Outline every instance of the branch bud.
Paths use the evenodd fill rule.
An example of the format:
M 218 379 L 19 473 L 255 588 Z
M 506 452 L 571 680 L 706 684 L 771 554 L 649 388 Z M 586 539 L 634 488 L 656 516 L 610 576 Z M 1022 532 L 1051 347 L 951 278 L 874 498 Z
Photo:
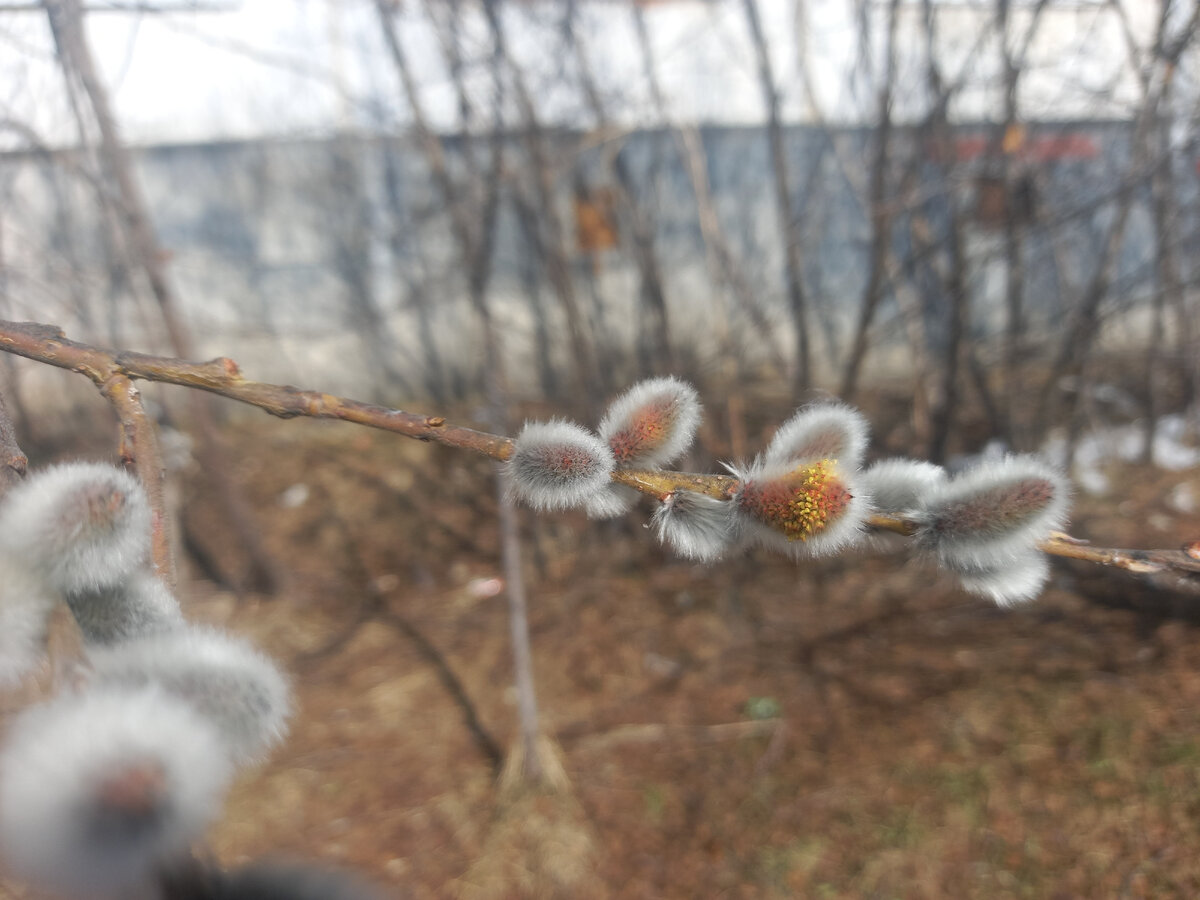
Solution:
M 516 439 L 514 453 L 506 465 L 509 489 L 513 497 L 539 510 L 562 509 L 581 506 L 607 486 L 614 467 L 613 456 L 607 445 L 595 435 L 575 423 L 555 420 L 545 423 L 527 423 Z
M 90 463 L 71 463 L 44 469 L 9 491 L 0 507 L 0 549 L 24 560 L 43 574 L 52 589 L 64 593 L 97 589 L 118 583 L 144 564 L 148 557 L 152 516 L 143 489 L 133 476 L 112 466 Z
M 764 453 L 764 461 L 769 464 L 792 464 L 831 460 L 837 463 L 843 471 L 854 472 L 861 465 L 868 441 L 869 425 L 860 412 L 842 403 L 822 403 L 802 408 L 780 426 Z
M 861 534 L 870 505 L 865 495 L 848 481 L 832 460 L 823 459 L 813 462 L 796 464 L 757 462 L 744 473 L 737 473 L 741 481 L 733 497 L 738 515 L 737 523 L 764 546 L 797 556 L 813 557 L 833 554 L 855 542 Z
M 920 544 L 935 553 L 943 564 L 957 571 L 998 569 L 1025 557 L 1052 531 L 1064 527 L 1068 505 L 1068 488 L 1065 478 L 1051 466 L 1033 456 L 1011 456 L 1001 461 L 984 464 L 928 491 L 914 517 L 921 524 L 916 536 Z
M 72 898 L 114 898 L 132 896 L 163 863 L 186 852 L 216 814 L 232 773 L 230 763 L 210 725 L 190 709 L 154 688 L 116 688 L 65 696 L 22 713 L 10 732 L 0 760 L 0 846 L 14 873 L 43 889 Z
M 607 443 L 618 466 L 628 468 L 654 468 L 673 462 L 690 447 L 701 418 L 701 407 L 695 388 L 673 376 L 645 380 L 634 385 L 611 403 L 598 429 L 601 438 Z
M 681 490 L 671 493 L 655 512 L 652 521 L 661 542 L 667 543 L 680 555 L 686 558 L 703 562 L 711 562 L 721 558 L 732 538 L 734 530 L 731 503 L 688 491 Z

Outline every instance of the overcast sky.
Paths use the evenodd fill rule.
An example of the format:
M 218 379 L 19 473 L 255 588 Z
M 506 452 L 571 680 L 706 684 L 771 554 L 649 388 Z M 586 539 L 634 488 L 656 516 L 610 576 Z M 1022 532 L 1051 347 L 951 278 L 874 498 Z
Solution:
M 315 132 L 350 123 L 366 126 L 405 120 L 406 114 L 370 3 L 321 0 L 247 0 L 223 5 L 223 12 L 181 11 L 170 15 L 114 12 L 88 15 L 88 34 L 127 138 L 136 143 Z M 658 71 L 674 115 L 691 121 L 761 121 L 763 109 L 740 5 L 679 2 L 649 7 L 646 14 L 659 63 Z M 44 17 L 37 13 L 0 13 L 0 116 L 30 123 L 51 142 L 71 141 L 74 134 Z M 592 64 L 625 119 L 653 118 L 629 8 L 625 3 L 584 4 L 579 13 Z M 568 120 L 578 115 L 578 99 L 556 79 L 559 7 L 547 2 L 507 10 L 513 49 L 539 88 L 539 103 L 550 120 Z M 456 108 L 436 37 L 419 4 L 409 2 L 401 17 L 401 31 L 437 125 L 454 126 Z M 792 3 L 767 0 L 762 10 L 780 73 L 795 73 Z M 468 53 L 475 42 L 482 57 L 488 41 L 478 16 L 465 28 Z M 487 90 L 480 71 L 479 90 Z
M 345 127 L 392 128 L 407 122 L 407 109 L 383 45 L 372 3 L 358 0 L 215 0 L 221 11 L 197 12 L 186 1 L 154 0 L 180 9 L 170 14 L 107 12 L 88 15 L 88 34 L 126 138 L 135 144 L 319 133 Z M 647 6 L 645 14 L 673 120 L 732 123 L 762 122 L 764 108 L 741 2 L 677 0 Z M 850 74 L 862 52 L 847 0 L 809 0 L 801 20 L 795 0 L 759 0 L 787 119 L 853 121 L 875 110 L 872 86 Z M 1049 63 L 1037 65 L 1028 80 L 1025 106 L 1033 116 L 1063 117 L 1098 108 L 1118 115 L 1125 98 L 1112 75 L 1122 56 L 1103 3 L 1073 0 L 1071 11 L 1043 17 L 1041 54 Z M 0 118 L 30 124 L 48 143 L 69 145 L 77 138 L 43 13 L 0 12 Z M 630 6 L 621 0 L 579 3 L 580 27 L 591 64 L 618 120 L 629 126 L 661 124 L 650 102 Z M 535 2 L 504 5 L 513 52 L 534 84 L 541 113 L 550 122 L 586 125 L 568 54 L 561 52 L 561 3 Z M 406 0 L 399 27 L 436 126 L 456 127 L 457 108 L 436 35 L 420 1 Z M 964 4 L 934 0 L 947 11 L 941 35 L 952 70 L 961 64 L 984 85 L 990 59 L 976 40 L 989 15 Z M 475 11 L 464 24 L 466 53 L 482 62 L 490 45 L 485 22 Z M 986 115 L 991 102 L 984 89 L 966 88 L 957 103 L 960 118 Z M 483 109 L 488 107 L 491 84 L 481 63 L 470 81 Z M 1131 0 L 1135 26 L 1146 14 L 1152 0 Z M 912 22 L 919 3 L 901 4 Z M 3 146 L 20 145 L 10 132 Z M 94 9 L 106 0 L 87 0 Z

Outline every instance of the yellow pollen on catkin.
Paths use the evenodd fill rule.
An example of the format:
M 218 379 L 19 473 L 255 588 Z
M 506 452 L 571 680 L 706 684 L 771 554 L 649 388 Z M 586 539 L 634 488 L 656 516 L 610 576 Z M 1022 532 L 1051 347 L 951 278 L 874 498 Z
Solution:
M 824 530 L 831 521 L 843 513 L 852 496 L 836 473 L 836 460 L 823 459 L 816 462 L 801 464 L 782 477 L 766 481 L 748 482 L 741 493 L 739 503 L 744 511 L 779 531 L 790 541 L 805 541 Z

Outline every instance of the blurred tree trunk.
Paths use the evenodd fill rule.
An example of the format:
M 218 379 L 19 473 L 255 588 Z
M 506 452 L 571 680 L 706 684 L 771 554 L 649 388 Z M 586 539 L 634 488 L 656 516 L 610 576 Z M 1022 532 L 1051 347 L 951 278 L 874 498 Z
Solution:
M 346 287 L 349 324 L 365 345 L 373 375 L 371 389 L 375 400 L 397 387 L 408 395 L 412 395 L 412 386 L 396 363 L 399 352 L 384 311 L 380 307 L 374 284 L 371 246 L 372 232 L 369 201 L 364 190 L 360 145 L 354 137 L 342 135 L 336 139 L 333 149 L 332 169 L 328 182 L 330 189 L 327 202 L 330 238 L 333 244 L 335 268 Z
M 967 330 L 968 304 L 963 226 L 953 179 L 948 177 L 948 168 L 955 158 L 954 143 L 948 117 L 951 92 L 942 75 L 935 48 L 937 44 L 932 0 L 923 0 L 926 80 L 930 103 L 930 112 L 925 125 L 928 140 L 941 164 L 939 184 L 945 216 L 945 232 L 940 241 L 945 247 L 948 258 L 941 291 L 946 305 L 945 317 L 946 321 L 935 389 L 932 394 L 929 415 L 929 435 L 925 453 L 930 462 L 944 463 L 960 397 L 959 384 L 963 340 Z M 915 221 L 914 237 L 919 244 L 931 240 L 929 221 L 919 216 Z
M 543 293 L 539 272 L 542 267 L 540 238 L 536 213 L 525 197 L 515 193 L 512 199 L 525 250 L 519 260 L 520 276 L 530 307 L 534 325 L 534 344 L 539 386 L 544 397 L 548 399 L 562 398 L 562 386 L 553 359 L 553 343 L 549 327 L 547 303 Z
M 1022 352 L 1026 330 L 1024 304 L 1025 276 L 1025 227 L 1023 219 L 1032 216 L 1033 210 L 1022 209 L 1017 201 L 1023 170 L 1014 158 L 1025 142 L 1025 131 L 1019 120 L 1019 85 L 1028 51 L 1048 0 L 1038 0 L 1019 47 L 1010 47 L 1012 28 L 1009 0 L 996 0 L 996 24 L 1003 76 L 1003 115 L 993 140 L 993 154 L 1000 162 L 1000 181 L 1003 186 L 1005 201 L 1004 227 L 1005 291 L 1005 324 L 1003 348 L 1003 388 L 1000 436 L 1011 446 L 1024 450 L 1026 441 L 1019 411 L 1026 403 L 1022 365 Z
M 629 232 L 621 241 L 634 259 L 640 278 L 640 314 L 636 334 L 639 367 L 643 375 L 660 374 L 674 370 L 674 360 L 670 340 L 669 318 L 663 277 L 656 247 L 656 231 L 650 212 L 657 205 L 656 184 L 640 185 L 635 183 L 622 150 L 618 149 L 608 156 L 608 168 L 615 184 L 619 218 L 628 224 Z M 583 94 L 597 129 L 604 134 L 610 133 L 613 126 L 595 81 L 585 47 L 579 38 L 576 24 L 577 0 L 567 0 L 563 21 L 567 44 L 574 52 Z
M 892 100 L 896 56 L 895 49 L 897 14 L 900 0 L 889 0 L 885 45 L 885 63 L 878 90 L 878 120 L 875 127 L 875 152 L 872 159 L 867 204 L 872 228 L 868 264 L 867 281 L 859 307 L 859 317 L 842 381 L 840 395 L 847 403 L 853 403 L 862 367 L 868 351 L 870 329 L 883 294 L 892 223 L 892 208 L 888 188 L 889 147 L 892 128 Z
M 511 77 L 517 108 L 521 118 L 519 132 L 530 170 L 529 175 L 539 216 L 542 252 L 548 279 L 558 298 L 566 318 L 573 365 L 572 373 L 578 396 L 589 414 L 597 410 L 602 395 L 612 388 L 606 373 L 597 364 L 595 348 L 588 332 L 573 280 L 566 240 L 567 235 L 559 213 L 554 170 L 548 153 L 546 137 L 523 71 L 510 54 L 497 0 L 482 0 L 494 46 Z
M 1169 3 L 1163 5 L 1153 47 L 1143 54 L 1138 47 L 1131 27 L 1120 4 L 1113 5 L 1124 33 L 1130 64 L 1139 75 L 1143 94 L 1130 140 L 1128 165 L 1112 199 L 1113 214 L 1094 273 L 1068 317 L 1067 326 L 1050 371 L 1050 377 L 1040 408 L 1039 420 L 1043 425 L 1065 419 L 1068 429 L 1068 452 L 1072 452 L 1082 425 L 1080 413 L 1086 393 L 1082 379 L 1102 323 L 1102 307 L 1116 274 L 1118 257 L 1133 204 L 1140 190 L 1150 182 L 1153 215 L 1153 173 L 1162 163 L 1152 152 L 1153 136 L 1159 128 L 1159 118 L 1181 55 L 1192 42 L 1200 19 L 1200 4 L 1195 4 L 1186 22 L 1175 35 L 1167 36 L 1166 27 L 1171 11 Z M 1055 395 L 1066 378 L 1073 378 L 1077 389 L 1063 403 Z
M 759 296 L 752 290 L 720 223 L 708 178 L 708 162 L 699 130 L 694 124 L 672 121 L 657 75 L 657 66 L 642 4 L 634 0 L 633 7 L 635 27 L 642 59 L 644 76 L 649 87 L 652 103 L 658 119 L 675 133 L 677 147 L 695 198 L 698 222 L 705 251 L 705 260 L 714 284 L 733 297 L 732 307 L 727 303 L 721 327 L 722 354 L 726 370 L 723 374 L 732 386 L 744 383 L 742 318 L 749 320 L 753 347 L 766 355 L 772 365 L 782 373 L 786 368 L 786 361 L 774 338 L 776 330 L 763 311 Z M 742 433 L 740 426 L 731 430 L 736 434 Z
M 99 79 L 83 27 L 83 12 L 79 0 L 45 0 L 45 8 L 64 76 L 69 83 L 77 78 L 88 98 L 100 138 L 100 152 L 106 170 L 116 189 L 117 202 L 133 256 L 146 276 L 159 309 L 173 351 L 179 357 L 194 359 L 196 355 L 190 334 L 182 318 L 178 294 L 166 265 L 167 255 L 156 239 L 146 202 L 129 153 L 121 139 L 105 87 Z M 233 480 L 231 456 L 220 439 L 209 397 L 196 391 L 189 395 L 191 418 L 197 430 L 197 450 L 204 473 L 220 499 L 227 519 L 249 556 L 250 570 L 243 586 L 272 591 L 286 585 L 286 574 L 266 550 L 247 503 Z M 173 582 L 173 571 L 162 574 Z
M 1182 225 L 1178 210 L 1171 141 L 1170 98 L 1179 57 L 1193 38 L 1200 15 L 1200 2 L 1194 6 L 1191 18 L 1178 35 L 1169 36 L 1167 30 L 1172 3 L 1163 0 L 1152 47 L 1146 62 L 1137 68 L 1144 101 L 1148 101 L 1154 90 L 1154 69 L 1159 68 L 1161 79 L 1151 125 L 1146 130 L 1147 156 L 1154 160 L 1151 172 L 1151 214 L 1155 252 L 1154 261 L 1156 285 L 1152 295 L 1152 323 L 1146 357 L 1143 388 L 1145 401 L 1142 462 L 1152 463 L 1157 426 L 1160 413 L 1159 397 L 1165 385 L 1164 355 L 1166 307 L 1181 309 L 1183 293 L 1180 274 L 1174 251 L 1174 243 Z M 1180 331 L 1177 344 L 1181 348 L 1182 398 L 1186 404 L 1192 380 L 1188 372 L 1197 365 L 1190 357 L 1192 325 L 1188 316 L 1181 315 L 1176 318 Z M 1132 38 L 1127 26 L 1125 32 L 1133 54 Z
M 783 135 L 778 91 L 768 48 L 761 24 L 756 0 L 743 0 L 743 6 L 756 54 L 760 87 L 767 111 L 767 129 L 771 160 L 776 210 L 783 244 L 788 305 L 793 322 L 796 363 L 794 384 L 797 395 L 807 391 L 812 384 L 812 370 L 807 303 L 803 281 L 803 267 L 800 230 L 793 214 L 786 152 Z
M 444 365 L 439 351 L 433 321 L 435 303 L 423 279 L 426 273 L 411 271 L 419 265 L 420 253 L 409 253 L 410 242 L 419 242 L 419 229 L 411 227 L 407 219 L 401 191 L 401 175 L 396 157 L 396 149 L 386 141 L 382 148 L 384 171 L 384 191 L 390 222 L 390 250 L 394 276 L 405 284 L 408 304 L 416 310 L 419 348 L 421 353 L 422 386 L 439 406 L 444 406 L 450 397 Z
M 493 30 L 493 53 L 491 62 L 494 90 L 494 120 L 489 144 L 491 157 L 487 170 L 479 169 L 473 155 L 463 156 L 469 185 L 462 191 L 449 174 L 443 140 L 432 131 L 405 52 L 395 28 L 390 0 L 376 0 L 375 5 L 382 31 L 413 116 L 413 125 L 442 202 L 450 214 L 452 229 L 466 273 L 468 296 L 482 326 L 484 386 L 487 400 L 489 425 L 498 430 L 507 430 L 507 382 L 500 338 L 488 299 L 488 288 L 492 271 L 492 254 L 504 159 L 502 128 L 504 89 L 501 67 L 504 56 L 498 35 Z M 503 466 L 497 466 L 495 480 L 499 512 L 502 563 L 505 574 L 524 776 L 533 783 L 544 776 L 538 742 L 540 728 L 527 615 L 527 599 L 521 568 L 519 524 Z M 473 209 L 469 201 L 474 193 L 482 206 Z

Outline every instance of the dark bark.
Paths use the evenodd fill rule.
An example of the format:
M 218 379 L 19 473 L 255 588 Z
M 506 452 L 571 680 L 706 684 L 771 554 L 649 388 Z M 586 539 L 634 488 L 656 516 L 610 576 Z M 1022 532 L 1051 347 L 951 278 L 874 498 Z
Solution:
M 778 90 L 757 7 L 757 0 L 743 0 L 743 6 L 756 52 L 759 81 L 767 112 L 767 134 L 770 151 L 776 212 L 783 242 L 787 301 L 793 324 L 796 361 L 794 384 L 796 392 L 800 394 L 808 390 L 812 382 L 812 367 L 808 315 L 808 303 L 804 286 L 800 230 L 793 214 L 788 167 L 783 135 Z
M 869 332 L 882 297 L 885 284 L 885 272 L 892 226 L 892 207 L 889 202 L 887 181 L 892 120 L 892 103 L 896 25 L 899 0 L 891 0 L 888 9 L 885 68 L 879 89 L 878 116 L 867 203 L 872 226 L 867 279 L 859 309 L 859 316 L 839 395 L 847 402 L 853 403 L 862 367 L 869 347 Z

